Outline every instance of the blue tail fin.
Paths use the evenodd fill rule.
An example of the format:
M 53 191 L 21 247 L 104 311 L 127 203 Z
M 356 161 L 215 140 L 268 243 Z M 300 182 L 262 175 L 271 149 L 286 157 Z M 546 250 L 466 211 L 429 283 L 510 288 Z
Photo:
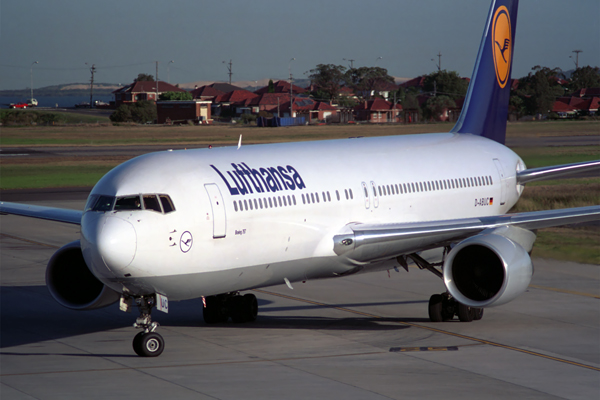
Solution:
M 491 6 L 474 70 L 461 114 L 456 124 L 451 132 L 462 133 L 468 133 L 488 138 L 504 144 L 506 133 L 506 126 L 511 83 L 511 75 L 518 6 L 518 0 L 493 0 Z

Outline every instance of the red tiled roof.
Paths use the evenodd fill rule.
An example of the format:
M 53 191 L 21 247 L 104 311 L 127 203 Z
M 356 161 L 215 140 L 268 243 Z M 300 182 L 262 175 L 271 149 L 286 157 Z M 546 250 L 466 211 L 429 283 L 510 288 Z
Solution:
M 274 93 L 290 93 L 290 83 L 284 80 L 280 80 L 274 83 Z M 307 90 L 296 85 L 292 85 L 292 90 L 294 94 L 299 94 L 303 93 Z M 260 94 L 268 93 L 268 89 L 269 89 L 268 85 L 264 87 L 259 89 L 253 93 Z
M 552 108 L 552 112 L 557 112 L 555 113 L 562 112 L 575 112 L 575 108 L 574 108 L 563 102 L 556 100 Z
M 398 86 L 400 86 L 405 88 L 414 87 L 421 87 L 421 89 L 424 85 L 425 76 L 420 76 L 415 78 L 414 78 L 403 83 Z
M 224 95 L 226 93 L 219 90 L 218 90 L 211 86 L 207 85 L 196 88 L 190 92 L 192 94 L 194 98 L 209 97 L 216 97 L 220 95 Z
M 218 96 L 215 100 L 215 102 L 229 102 L 233 103 L 240 102 L 257 97 L 259 96 L 247 90 L 235 90 L 231 92 Z
M 401 110 L 402 110 L 402 107 L 399 103 L 394 106 L 391 102 L 381 99 L 377 98 L 377 99 L 370 100 L 356 106 L 355 109 L 359 110 L 360 109 L 366 109 L 372 111 L 387 111 L 391 110 L 395 108 Z
M 151 93 L 157 91 L 155 81 L 137 81 L 129 85 L 113 91 L 113 93 Z M 186 91 L 168 83 L 162 81 L 158 81 L 158 93 L 171 92 L 184 92 Z
M 596 97 L 600 96 L 600 88 L 583 88 L 571 94 L 572 96 L 581 97 Z
M 289 103 L 289 94 L 283 93 L 263 93 L 252 99 L 249 104 L 254 106 L 267 105 L 277 105 L 279 100 L 280 105 L 287 101 Z

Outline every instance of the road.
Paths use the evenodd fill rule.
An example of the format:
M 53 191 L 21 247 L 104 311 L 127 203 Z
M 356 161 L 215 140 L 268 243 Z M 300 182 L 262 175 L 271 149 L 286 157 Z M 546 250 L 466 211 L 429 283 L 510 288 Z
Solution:
M 166 398 L 181 399 L 399 399 L 411 398 L 468 399 L 526 398 L 531 399 L 597 399 L 600 388 L 600 270 L 598 266 L 535 259 L 535 275 L 529 290 L 511 304 L 486 310 L 482 321 L 428 323 L 427 304 L 430 295 L 443 290 L 442 282 L 430 273 L 412 268 L 407 272 L 384 272 L 296 284 L 293 291 L 284 285 L 255 291 L 261 309 L 256 323 L 205 325 L 201 317 L 201 300 L 172 303 L 169 314 L 155 313 L 153 318 L 162 324 L 159 330 L 166 340 L 166 351 L 156 359 L 137 358 L 130 345 L 136 330 L 131 326 L 137 314 L 120 313 L 117 305 L 89 312 L 68 311 L 54 302 L 44 285 L 45 264 L 58 247 L 78 238 L 78 226 L 0 215 L 0 314 L 0 392 L 2 399 Z M 36 204 L 81 209 L 86 195 L 56 192 L 51 199 L 32 201 Z M 12 200 L 26 200 L 15 195 Z

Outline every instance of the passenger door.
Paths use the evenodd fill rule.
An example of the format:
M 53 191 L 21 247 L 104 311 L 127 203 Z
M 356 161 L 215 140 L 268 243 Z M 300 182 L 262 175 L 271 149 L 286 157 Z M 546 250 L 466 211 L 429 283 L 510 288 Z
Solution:
M 207 192 L 211 204 L 213 221 L 213 238 L 224 238 L 226 235 L 226 216 L 225 207 L 221 193 L 217 185 L 213 183 L 209 184 L 205 184 L 205 188 Z

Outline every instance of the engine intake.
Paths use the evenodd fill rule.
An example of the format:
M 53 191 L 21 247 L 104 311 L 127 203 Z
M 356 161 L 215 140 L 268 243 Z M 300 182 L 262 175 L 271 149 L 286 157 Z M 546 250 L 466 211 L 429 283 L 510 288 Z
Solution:
M 51 294 L 57 302 L 65 307 L 76 310 L 89 310 L 107 306 L 119 300 L 120 294 L 109 288 L 102 283 L 91 273 L 84 260 L 81 249 L 79 240 L 65 245 L 56 252 L 49 261 L 46 271 L 46 284 Z
M 525 291 L 531 280 L 533 269 L 531 259 L 523 246 L 511 238 L 501 235 L 498 231 L 474 236 L 463 241 L 453 248 L 444 262 L 444 282 L 451 295 L 460 303 L 473 307 L 485 307 L 501 305 L 512 300 Z M 525 236 L 525 246 L 529 248 L 536 236 L 532 233 L 527 231 L 525 235 L 519 231 L 520 235 Z

